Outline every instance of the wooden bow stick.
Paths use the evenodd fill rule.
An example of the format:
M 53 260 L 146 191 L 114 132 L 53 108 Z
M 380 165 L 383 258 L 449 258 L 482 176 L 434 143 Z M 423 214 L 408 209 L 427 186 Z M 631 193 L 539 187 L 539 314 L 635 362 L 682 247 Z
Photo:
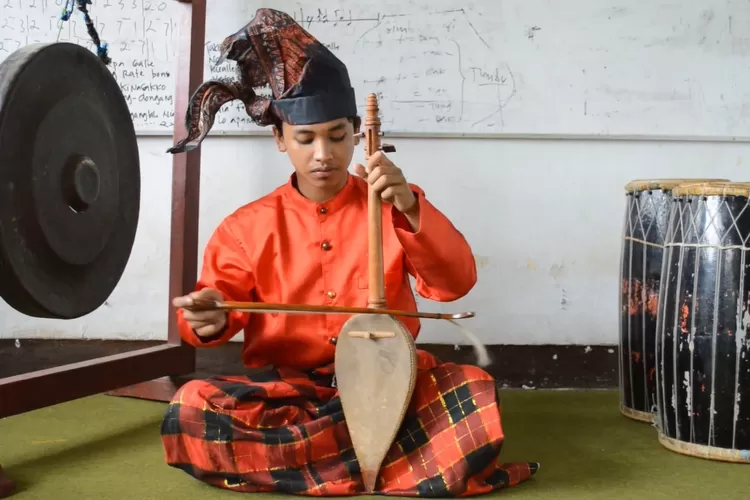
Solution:
M 223 301 L 218 301 L 203 299 L 193 299 L 193 304 L 185 308 L 191 310 L 220 310 L 259 313 L 319 314 L 361 314 L 384 315 L 444 320 L 457 320 L 475 317 L 475 312 L 447 313 L 437 313 L 395 310 L 382 308 L 360 307 L 327 306 L 318 305 L 286 304 L 255 302 Z

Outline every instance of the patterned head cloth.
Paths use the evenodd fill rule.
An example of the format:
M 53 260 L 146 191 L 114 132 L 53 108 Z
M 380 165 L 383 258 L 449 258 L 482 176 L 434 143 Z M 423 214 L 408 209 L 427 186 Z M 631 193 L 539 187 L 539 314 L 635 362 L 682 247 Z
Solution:
M 357 110 L 354 90 L 351 85 L 346 66 L 323 45 L 285 13 L 266 8 L 258 9 L 254 19 L 243 28 L 223 41 L 219 63 L 227 59 L 236 61 L 238 69 L 238 80 L 210 80 L 202 84 L 191 97 L 186 116 L 188 136 L 167 151 L 174 154 L 189 151 L 198 147 L 213 126 L 215 115 L 225 103 L 238 99 L 245 104 L 246 112 L 257 125 L 266 126 L 274 122 L 273 115 L 289 124 L 296 125 L 319 123 L 357 115 Z M 256 94 L 254 89 L 269 86 L 272 92 L 271 99 Z

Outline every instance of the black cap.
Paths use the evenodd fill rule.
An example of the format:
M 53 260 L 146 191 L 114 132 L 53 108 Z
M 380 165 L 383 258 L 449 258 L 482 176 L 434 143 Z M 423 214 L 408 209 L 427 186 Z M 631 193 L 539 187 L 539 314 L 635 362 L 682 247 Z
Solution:
M 248 114 L 257 125 L 266 126 L 274 122 L 272 114 L 289 124 L 296 125 L 320 123 L 357 115 L 356 97 L 345 64 L 287 14 L 273 9 L 258 9 L 253 20 L 240 30 L 223 41 L 219 62 L 228 59 L 237 62 L 238 80 L 211 80 L 202 84 L 191 97 L 186 117 L 188 136 L 167 152 L 178 153 L 195 149 L 205 137 L 213 125 L 215 115 L 224 104 L 237 99 L 242 100 Z M 255 89 L 269 86 L 273 95 L 270 99 L 256 94 Z

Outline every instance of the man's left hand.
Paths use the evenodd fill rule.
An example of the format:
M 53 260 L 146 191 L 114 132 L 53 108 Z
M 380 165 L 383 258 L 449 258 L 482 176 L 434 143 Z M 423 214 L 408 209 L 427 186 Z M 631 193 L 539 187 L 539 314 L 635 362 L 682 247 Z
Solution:
M 366 168 L 360 164 L 355 164 L 355 172 L 373 186 L 375 192 L 379 193 L 382 200 L 391 203 L 402 213 L 412 215 L 418 210 L 417 199 L 408 184 L 401 170 L 386 157 L 382 152 L 378 151 L 370 157 Z

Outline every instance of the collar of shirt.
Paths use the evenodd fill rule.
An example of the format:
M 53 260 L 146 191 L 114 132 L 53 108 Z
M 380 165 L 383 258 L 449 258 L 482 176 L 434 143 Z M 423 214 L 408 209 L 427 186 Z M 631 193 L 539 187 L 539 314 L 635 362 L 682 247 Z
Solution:
M 363 194 L 367 197 L 367 191 L 364 180 L 348 172 L 347 181 L 343 188 L 335 195 L 327 201 L 321 203 L 308 199 L 301 194 L 296 187 L 296 173 L 292 173 L 289 178 L 284 190 L 284 196 L 286 201 L 302 211 L 308 211 L 320 214 L 332 214 L 348 204 L 361 198 Z

